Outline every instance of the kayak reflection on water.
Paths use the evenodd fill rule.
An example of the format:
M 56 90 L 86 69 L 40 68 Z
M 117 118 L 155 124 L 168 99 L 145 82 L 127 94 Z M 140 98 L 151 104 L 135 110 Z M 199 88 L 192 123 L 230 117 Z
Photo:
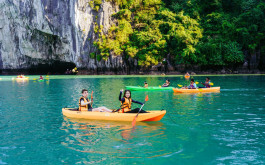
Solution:
M 91 150 L 91 146 L 96 146 L 104 144 L 108 148 L 113 148 L 113 145 L 116 145 L 116 142 L 123 142 L 127 143 L 128 141 L 134 139 L 137 134 L 133 133 L 136 131 L 140 131 L 142 135 L 143 134 L 148 137 L 161 136 L 161 130 L 163 134 L 164 127 L 162 129 L 163 123 L 159 122 L 148 122 L 150 123 L 143 122 L 139 122 L 136 127 L 140 127 L 143 129 L 134 130 L 129 122 L 103 121 L 93 120 L 77 119 L 64 117 L 64 120 L 62 124 L 61 130 L 63 130 L 69 135 L 62 143 L 63 145 L 81 152 L 89 152 L 93 153 L 110 154 L 103 148 L 94 147 Z

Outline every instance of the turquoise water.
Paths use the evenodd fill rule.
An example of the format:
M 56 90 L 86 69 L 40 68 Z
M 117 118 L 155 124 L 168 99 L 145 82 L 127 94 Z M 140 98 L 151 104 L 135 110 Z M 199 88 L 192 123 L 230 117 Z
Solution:
M 28 82 L 20 82 L 12 81 L 10 76 L 6 77 L 2 76 L 0 82 L 0 164 L 89 164 L 93 163 L 104 164 L 203 164 L 265 164 L 265 108 L 264 104 L 265 98 L 264 76 L 210 76 L 215 86 L 221 86 L 221 93 L 177 94 L 169 91 L 141 92 L 132 92 L 132 98 L 142 102 L 148 93 L 149 100 L 144 107 L 145 110 L 157 110 L 166 109 L 167 113 L 160 122 L 137 122 L 137 127 L 133 130 L 130 122 L 110 122 L 70 119 L 63 116 L 61 112 L 62 107 L 77 107 L 80 91 L 84 88 L 94 91 L 94 106 L 105 106 L 111 108 L 118 108 L 120 104 L 118 100 L 119 90 L 128 85 L 142 85 L 145 80 L 151 85 L 157 86 L 163 84 L 167 77 L 125 77 L 77 76 L 50 76 L 49 81 L 41 82 L 33 81 L 31 76 Z M 187 83 L 182 77 L 169 77 L 173 86 Z M 195 77 L 198 82 L 204 81 L 205 77 Z M 139 107 L 136 103 L 133 108 Z

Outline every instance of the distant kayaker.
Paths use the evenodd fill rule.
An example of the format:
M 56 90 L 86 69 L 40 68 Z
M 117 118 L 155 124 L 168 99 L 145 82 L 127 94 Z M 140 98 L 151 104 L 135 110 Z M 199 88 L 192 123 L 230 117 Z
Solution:
M 170 85 L 170 80 L 166 80 L 166 83 L 163 84 L 162 87 L 169 87 Z
M 195 84 L 194 79 L 191 79 L 190 86 L 189 84 L 188 89 L 196 89 L 197 87 L 196 82 Z
M 120 108 L 123 114 L 124 113 L 138 113 L 140 109 L 138 108 L 134 108 L 136 109 L 131 110 L 131 106 L 132 102 L 135 103 L 142 105 L 143 105 L 143 103 L 136 101 L 131 98 L 131 91 L 129 90 L 125 90 L 123 98 L 121 98 L 123 92 L 123 88 L 122 90 L 120 90 L 119 100 L 121 103 L 121 108 Z M 146 111 L 142 110 L 141 109 L 140 113 L 147 113 Z
M 25 78 L 25 76 L 21 74 L 22 75 L 17 76 L 17 78 Z
M 91 103 L 94 101 L 89 101 L 88 97 L 87 99 L 88 95 L 88 91 L 85 89 L 83 89 L 82 92 L 82 96 L 79 100 L 79 111 L 86 111 L 101 112 L 113 112 L 113 111 L 105 107 L 92 108 Z
M 190 74 L 187 72 L 185 75 L 185 77 L 190 77 Z
M 41 74 L 39 80 L 43 80 L 43 78 Z
M 144 88 L 148 88 L 148 84 L 145 80 L 144 84 Z
M 196 89 L 197 87 L 196 82 L 195 84 L 194 79 L 191 79 L 190 85 L 189 86 L 185 86 L 180 89 Z
M 206 79 L 205 83 L 203 83 L 201 82 L 202 85 L 204 85 L 204 87 L 199 87 L 202 88 L 210 88 L 211 86 L 210 85 L 211 81 L 210 83 L 210 78 L 208 77 L 206 77 Z

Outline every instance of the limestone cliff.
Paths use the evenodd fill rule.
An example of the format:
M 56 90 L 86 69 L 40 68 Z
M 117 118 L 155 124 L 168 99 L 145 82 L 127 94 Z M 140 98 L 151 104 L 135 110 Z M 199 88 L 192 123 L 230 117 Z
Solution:
M 103 32 L 107 33 L 107 31 L 113 22 L 111 15 L 119 9 L 109 2 L 103 0 L 98 9 L 91 7 L 91 0 L 0 0 L 0 69 L 27 69 L 40 64 L 48 64 L 54 61 L 72 62 L 79 67 L 91 69 L 106 68 L 118 68 L 123 66 L 122 57 L 114 57 L 110 56 L 109 60 L 105 61 L 98 61 L 89 57 L 90 53 L 95 52 L 96 48 L 92 45 L 95 38 L 94 28 L 97 26 L 103 25 Z

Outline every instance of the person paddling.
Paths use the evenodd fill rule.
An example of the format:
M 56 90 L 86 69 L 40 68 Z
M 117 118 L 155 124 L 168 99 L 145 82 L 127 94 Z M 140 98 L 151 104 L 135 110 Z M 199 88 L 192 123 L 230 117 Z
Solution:
M 210 79 L 209 77 L 206 77 L 206 79 L 205 83 L 203 83 L 201 82 L 202 85 L 204 85 L 204 87 L 199 87 L 202 88 L 210 88 L 211 87 L 210 82 L 211 84 Z
M 144 88 L 148 88 L 148 84 L 145 80 L 144 84 Z
M 122 90 L 120 90 L 119 100 L 121 103 L 121 108 L 120 108 L 123 114 L 124 113 L 138 113 L 140 109 L 138 108 L 134 108 L 136 109 L 131 110 L 131 106 L 132 102 L 135 103 L 142 105 L 143 105 L 143 103 L 136 101 L 131 98 L 131 92 L 130 90 L 126 90 L 124 91 L 124 95 L 122 99 L 121 97 L 123 92 L 123 88 Z M 146 111 L 142 110 L 141 109 L 140 113 L 147 113 Z
M 170 85 L 170 80 L 166 80 L 166 83 L 163 84 L 162 87 L 169 87 Z
M 185 75 L 185 77 L 190 77 L 190 74 L 187 72 Z
M 196 82 L 195 84 L 194 79 L 191 79 L 190 86 L 189 84 L 188 89 L 196 89 L 197 87 Z
M 82 92 L 82 97 L 80 97 L 79 102 L 79 111 L 84 111 L 99 112 L 113 112 L 113 111 L 105 107 L 92 108 L 91 103 L 94 101 L 90 101 L 87 97 L 88 97 L 88 91 L 85 89 L 83 89 Z
M 43 78 L 41 74 L 39 80 L 43 80 Z
M 190 85 L 188 86 L 189 87 L 185 86 L 180 89 L 196 89 L 197 87 L 196 82 L 195 84 L 194 79 L 191 79 Z

